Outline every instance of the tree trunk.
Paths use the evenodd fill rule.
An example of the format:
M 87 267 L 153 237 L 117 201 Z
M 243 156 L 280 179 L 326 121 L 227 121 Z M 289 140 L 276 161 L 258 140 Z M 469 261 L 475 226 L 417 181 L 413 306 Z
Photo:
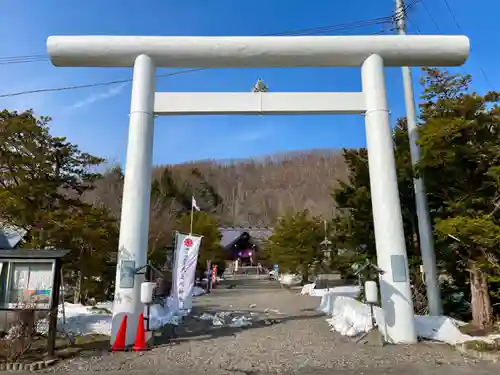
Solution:
M 81 290 L 82 286 L 83 276 L 82 272 L 80 271 L 81 270 L 77 271 L 77 278 L 75 287 L 74 292 L 74 299 L 73 303 L 76 304 L 80 303 L 81 299 Z
M 411 215 L 411 219 L 412 237 L 412 243 L 414 248 L 415 254 L 416 254 L 421 257 L 420 244 L 419 234 L 418 232 L 417 221 L 418 219 L 416 215 Z
M 473 321 L 473 325 L 480 329 L 487 329 L 491 327 L 492 323 L 492 315 L 493 313 L 491 304 L 486 276 L 483 271 L 474 264 L 471 264 L 470 271 L 471 300 Z
M 309 283 L 309 265 L 307 265 L 303 267 L 302 278 L 302 285 L 305 285 Z

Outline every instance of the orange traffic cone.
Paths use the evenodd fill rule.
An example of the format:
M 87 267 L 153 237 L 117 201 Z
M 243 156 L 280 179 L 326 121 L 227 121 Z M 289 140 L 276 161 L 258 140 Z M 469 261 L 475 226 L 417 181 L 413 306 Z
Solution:
M 145 351 L 149 349 L 146 343 L 145 333 L 144 322 L 144 318 L 143 313 L 140 313 L 135 343 L 132 349 L 135 352 L 141 351 Z
M 111 349 L 112 352 L 125 351 L 126 332 L 127 326 L 127 315 L 124 315 L 120 326 L 118 331 L 114 342 Z

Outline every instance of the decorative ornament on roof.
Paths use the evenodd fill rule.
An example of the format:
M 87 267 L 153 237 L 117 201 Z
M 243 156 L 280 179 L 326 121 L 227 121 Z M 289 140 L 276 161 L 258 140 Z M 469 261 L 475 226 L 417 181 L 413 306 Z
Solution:
M 268 92 L 269 90 L 266 84 L 260 79 L 259 79 L 253 87 L 252 90 L 252 92 Z

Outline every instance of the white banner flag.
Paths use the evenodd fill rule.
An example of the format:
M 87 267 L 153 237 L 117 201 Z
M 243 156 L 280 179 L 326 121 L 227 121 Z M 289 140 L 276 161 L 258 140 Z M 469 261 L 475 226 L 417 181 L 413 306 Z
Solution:
M 175 306 L 180 310 L 190 309 L 192 306 L 192 294 L 194 286 L 196 268 L 200 244 L 203 236 L 189 235 L 176 232 L 176 246 L 174 262 L 172 286 L 172 296 L 175 302 Z
M 193 195 L 192 197 L 192 208 L 197 211 L 200 211 L 200 208 L 197 203 Z

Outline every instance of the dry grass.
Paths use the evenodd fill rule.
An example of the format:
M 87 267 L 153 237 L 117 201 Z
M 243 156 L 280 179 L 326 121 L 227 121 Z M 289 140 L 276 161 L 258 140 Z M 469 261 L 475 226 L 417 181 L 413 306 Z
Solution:
M 500 339 L 496 339 L 491 342 L 486 342 L 478 340 L 469 341 L 464 344 L 465 348 L 484 352 L 500 352 Z
M 77 336 L 73 343 L 66 337 L 58 337 L 56 340 L 56 346 L 55 357 L 61 359 L 71 358 L 83 354 L 81 353 L 98 352 L 107 351 L 109 346 L 109 337 L 104 335 L 92 334 L 91 335 Z M 6 362 L 18 362 L 27 363 L 34 362 L 46 359 L 47 337 L 44 335 L 37 335 L 33 340 L 29 348 L 16 358 L 13 358 L 10 354 L 10 349 L 8 340 L 0 339 L 0 358 L 6 359 Z

